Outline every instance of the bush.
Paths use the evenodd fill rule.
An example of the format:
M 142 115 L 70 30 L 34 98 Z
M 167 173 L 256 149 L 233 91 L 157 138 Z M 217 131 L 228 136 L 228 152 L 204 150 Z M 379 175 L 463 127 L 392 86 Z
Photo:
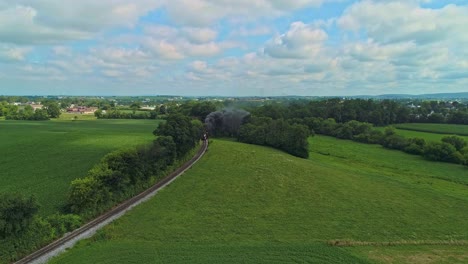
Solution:
M 427 144 L 424 149 L 424 157 L 427 159 L 435 161 L 440 161 L 451 162 L 455 161 L 454 157 L 456 150 L 454 146 L 450 144 L 442 142 L 432 142 L 428 144 Z
M 442 138 L 442 142 L 444 142 L 450 144 L 455 147 L 456 150 L 459 151 L 466 147 L 467 146 L 467 142 L 462 138 L 457 136 L 447 136 Z
M 411 154 L 418 155 L 422 155 L 424 152 L 424 148 L 426 144 L 425 140 L 420 138 L 411 138 L 408 140 L 408 144 L 410 144 L 402 150 L 405 152 Z
M 50 225 L 53 229 L 54 233 L 54 236 L 58 237 L 79 227 L 81 226 L 82 220 L 80 216 L 72 214 L 62 215 L 58 214 L 54 214 L 46 218 L 46 220 Z
M 382 141 L 382 145 L 386 148 L 400 150 L 404 150 L 409 144 L 407 140 L 402 136 L 394 134 L 388 134 L 386 130 L 385 136 Z
M 18 235 L 28 229 L 29 226 L 39 209 L 39 206 L 34 196 L 26 197 L 20 194 L 11 194 L 7 193 L 0 196 L 0 237 L 6 237 L 16 235 Z

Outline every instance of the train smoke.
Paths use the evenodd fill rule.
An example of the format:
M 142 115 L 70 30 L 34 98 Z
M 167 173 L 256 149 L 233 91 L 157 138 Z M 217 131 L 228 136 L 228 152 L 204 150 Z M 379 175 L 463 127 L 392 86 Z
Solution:
M 225 110 L 213 112 L 208 115 L 205 120 L 207 130 L 210 135 L 219 136 L 223 135 L 224 136 L 236 136 L 241 125 L 242 125 L 244 118 L 251 114 L 245 110 L 237 109 L 223 109 Z

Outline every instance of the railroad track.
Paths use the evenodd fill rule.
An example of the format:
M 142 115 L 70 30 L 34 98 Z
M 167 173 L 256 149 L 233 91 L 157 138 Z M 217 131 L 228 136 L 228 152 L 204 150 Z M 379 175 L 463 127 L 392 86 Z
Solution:
M 116 219 L 135 206 L 147 200 L 156 194 L 161 189 L 175 180 L 178 176 L 182 174 L 198 161 L 202 157 L 206 151 L 208 146 L 208 141 L 204 140 L 202 145 L 195 156 L 169 175 L 145 191 L 131 198 L 116 206 L 109 211 L 103 214 L 79 228 L 69 233 L 31 254 L 16 262 L 16 264 L 31 263 L 44 263 L 54 256 L 72 246 L 80 240 L 91 236 L 99 229 Z

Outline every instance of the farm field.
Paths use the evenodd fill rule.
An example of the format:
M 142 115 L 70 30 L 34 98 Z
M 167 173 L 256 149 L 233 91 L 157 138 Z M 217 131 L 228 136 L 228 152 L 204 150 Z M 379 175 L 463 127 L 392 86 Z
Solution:
M 442 138 L 448 136 L 453 135 L 457 135 L 456 133 L 449 133 L 445 134 L 443 133 L 427 132 L 415 130 L 409 130 L 405 128 L 400 128 L 400 125 L 395 125 L 396 130 L 397 134 L 398 134 L 407 138 L 415 138 L 415 137 L 424 139 L 428 142 L 440 142 Z M 447 125 L 443 125 L 437 124 L 437 125 L 441 126 L 440 130 L 450 131 L 445 127 L 443 127 Z M 464 140 L 468 141 L 468 136 L 458 135 L 460 137 L 466 139 Z M 386 129 L 383 127 L 379 127 L 376 129 L 383 131 Z M 464 126 L 467 127 L 468 130 L 468 126 Z M 453 130 L 454 132 L 457 130 Z M 418 124 L 413 124 L 416 125 Z
M 64 203 L 70 182 L 77 178 L 85 176 L 88 170 L 102 158 L 107 153 L 117 149 L 148 143 L 155 138 L 151 133 L 157 126 L 158 121 L 152 120 L 116 120 L 66 121 L 55 120 L 51 121 L 0 121 L 0 148 L 2 152 L 0 159 L 1 168 L 0 173 L 0 192 L 20 192 L 28 195 L 33 193 L 41 205 L 40 214 L 48 215 L 57 211 Z
M 467 136 L 468 136 L 468 125 L 443 124 L 434 124 L 414 123 L 409 123 L 405 124 L 399 124 L 394 126 L 399 129 L 416 131 L 433 133 L 454 135 Z
M 468 238 L 468 213 L 465 209 L 468 205 L 467 169 L 459 165 L 431 162 L 397 151 L 386 150 L 379 146 L 318 136 L 310 139 L 310 159 L 300 159 L 274 149 L 222 140 L 214 140 L 205 157 L 182 177 L 159 193 L 156 197 L 134 209 L 126 215 L 105 228 L 92 238 L 81 242 L 73 249 L 54 259 L 51 263 L 141 263 L 145 262 L 188 263 L 372 263 L 402 263 L 434 257 L 452 263 L 462 263 L 468 256 L 461 246 L 370 246 L 336 247 L 327 245 L 329 241 L 393 242 L 456 241 L 464 244 Z

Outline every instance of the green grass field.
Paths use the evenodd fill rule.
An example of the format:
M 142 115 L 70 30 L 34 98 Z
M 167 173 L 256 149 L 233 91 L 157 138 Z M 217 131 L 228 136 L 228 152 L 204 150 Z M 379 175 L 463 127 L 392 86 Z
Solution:
M 396 129 L 397 134 L 401 135 L 407 138 L 422 138 L 429 142 L 440 142 L 442 138 L 448 136 L 453 135 L 457 135 L 462 138 L 464 138 L 468 143 L 468 136 L 461 135 L 461 133 L 457 134 L 456 132 L 461 130 L 452 130 L 448 129 L 453 125 L 433 124 L 428 125 L 434 125 L 434 129 L 439 128 L 439 130 L 450 131 L 454 132 L 445 134 L 443 133 L 428 132 L 424 132 L 421 128 L 421 130 L 413 129 L 406 129 L 414 125 L 420 125 L 418 124 L 408 124 L 408 126 L 393 125 Z M 385 127 L 377 127 L 376 129 L 383 132 L 385 129 Z M 468 126 L 464 126 L 467 128 L 468 130 Z
M 67 113 L 62 113 L 59 118 L 55 119 L 58 120 L 62 120 L 66 121 L 75 120 L 75 116 L 76 117 L 76 121 L 89 120 L 94 120 L 98 119 L 93 115 L 95 114 L 85 114 Z
M 52 121 L 0 121 L 0 148 L 2 152 L 0 159 L 0 192 L 20 192 L 28 195 L 33 194 L 37 197 L 41 207 L 40 214 L 45 215 L 53 213 L 64 204 L 69 185 L 72 180 L 85 176 L 88 170 L 106 154 L 116 149 L 148 143 L 154 138 L 152 131 L 156 128 L 159 121 L 151 120 L 118 120 L 66 121 L 56 120 Z
M 307 160 L 294 157 L 274 149 L 215 139 L 204 158 L 182 177 L 159 193 L 156 197 L 136 208 L 101 231 L 91 239 L 80 242 L 75 248 L 53 260 L 52 263 L 313 263 L 394 263 L 387 260 L 396 260 L 400 263 L 411 262 L 416 253 L 434 257 L 450 252 L 454 260 L 467 258 L 468 254 L 459 247 L 449 246 L 399 246 L 390 248 L 382 246 L 335 247 L 327 245 L 327 241 L 336 240 L 371 242 L 386 242 L 457 241 L 468 240 L 468 185 L 467 169 L 457 165 L 425 161 L 419 157 L 384 149 L 380 146 L 363 144 L 319 136 L 310 139 L 312 156 Z
M 409 124 L 399 124 L 394 126 L 399 129 L 416 131 L 443 134 L 455 135 L 468 136 L 468 125 L 441 124 L 440 124 L 407 123 Z

